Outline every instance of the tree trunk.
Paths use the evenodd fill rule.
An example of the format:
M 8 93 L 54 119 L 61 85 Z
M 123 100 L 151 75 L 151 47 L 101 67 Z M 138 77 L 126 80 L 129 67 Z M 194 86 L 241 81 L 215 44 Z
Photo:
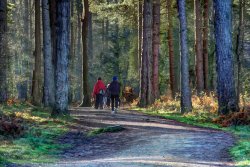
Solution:
M 33 0 L 29 0 L 29 13 L 30 11 L 29 18 L 29 22 L 30 20 L 29 25 L 30 32 L 29 30 L 29 37 L 31 41 L 32 39 L 33 34 L 32 29 L 33 26 L 32 21 L 32 17 L 33 9 L 32 11 L 33 7 L 33 3 L 32 5 Z
M 244 39 L 245 33 L 244 35 L 245 29 L 245 12 L 246 8 L 245 6 L 246 4 L 245 0 L 240 0 L 239 3 L 239 23 L 237 35 L 236 48 L 237 67 L 237 90 L 236 94 L 237 98 L 237 103 L 241 102 L 240 101 L 240 96 L 242 84 L 241 83 L 241 60 L 244 53 Z
M 178 5 L 178 7 L 180 26 L 180 35 L 181 61 L 181 112 L 183 113 L 190 112 L 192 109 L 191 94 L 189 82 L 189 59 L 187 43 L 187 25 L 185 7 L 185 0 L 179 0 L 177 1 Z
M 35 3 L 35 65 L 33 81 L 32 101 L 34 105 L 41 105 L 42 95 L 42 82 L 41 80 L 42 76 L 41 65 L 42 67 L 41 52 L 41 32 L 40 13 L 40 0 L 36 0 Z
M 89 12 L 89 5 L 88 0 L 84 0 L 84 12 L 82 22 L 82 36 L 83 54 L 82 62 L 83 70 L 82 76 L 83 82 L 83 101 L 81 105 L 79 105 L 83 107 L 87 107 L 91 106 L 90 96 L 88 80 L 88 60 L 87 43 L 88 26 Z
M 87 44 L 88 48 L 88 56 L 92 61 L 93 59 L 93 33 L 92 28 L 93 30 L 92 23 L 93 25 L 92 20 L 92 14 L 93 13 L 89 12 L 88 25 L 88 39 L 87 37 L 88 41 L 88 46 Z
M 167 30 L 168 38 L 168 46 L 169 64 L 169 68 L 170 82 L 170 86 L 172 98 L 174 98 L 177 90 L 177 88 L 175 84 L 175 77 L 174 56 L 174 52 L 173 35 L 173 5 L 172 7 L 173 1 L 171 0 L 167 0 L 167 12 L 168 26 Z
M 140 99 L 139 106 L 141 107 L 145 107 L 148 105 L 152 104 L 152 81 L 151 83 L 152 77 L 152 0 L 144 0 L 143 7 L 143 21 L 142 34 L 143 32 L 142 39 L 142 51 L 140 77 Z
M 140 69 L 141 63 L 142 43 L 142 0 L 139 0 L 138 3 L 138 70 L 141 70 Z M 139 71 L 139 75 L 140 73 L 140 71 Z
M 68 97 L 69 91 L 68 70 L 69 59 L 70 49 L 70 0 L 57 0 L 56 17 L 57 15 L 56 34 L 56 59 L 55 80 L 56 91 L 55 98 L 55 107 L 53 111 L 52 115 L 55 116 L 63 114 L 68 114 Z
M 73 86 L 74 88 L 73 84 L 74 70 L 74 63 L 75 55 L 74 51 L 75 45 L 75 40 L 74 23 L 74 1 L 76 0 L 71 0 L 71 24 L 70 22 L 71 29 L 70 42 L 71 40 L 70 45 L 70 49 L 69 66 L 69 81 L 70 85 L 69 98 L 69 103 L 72 103 L 73 99 Z
M 7 43 L 6 37 L 7 27 L 7 0 L 1 0 L 0 3 L 0 63 L 1 61 L 0 66 L 0 103 L 6 102 L 8 97 L 7 94 L 7 87 L 8 89 L 7 82 L 7 65 L 8 59 L 6 51 Z
M 203 57 L 203 48 L 202 31 L 202 13 L 201 0 L 194 0 L 195 7 L 194 5 L 195 11 L 195 44 L 196 62 L 196 87 L 199 95 L 203 90 L 204 92 L 204 82 Z
M 208 75 L 209 71 L 208 54 L 208 42 L 209 20 L 209 9 L 210 3 L 209 5 L 209 0 L 204 0 L 204 4 L 203 19 L 204 23 L 203 21 L 203 65 L 204 73 L 203 71 L 204 77 L 204 88 L 207 92 L 208 90 L 208 86 L 209 80 Z
M 217 92 L 219 107 L 219 114 L 227 114 L 231 111 L 238 111 L 238 104 L 237 102 L 234 81 L 234 73 L 232 51 L 232 33 L 231 35 L 232 29 L 232 0 L 214 0 L 215 22 L 215 33 L 216 49 L 215 47 L 216 52 L 217 86 Z
M 55 67 L 56 55 L 56 18 L 57 20 L 56 11 L 57 9 L 56 0 L 49 0 L 50 6 L 49 5 L 50 14 L 50 18 L 51 34 L 52 50 L 52 61 Z
M 81 76 L 83 73 L 82 63 L 83 61 L 83 56 L 82 51 L 83 51 L 81 43 L 82 32 L 81 21 L 82 15 L 81 17 L 82 12 L 82 8 L 81 10 L 78 10 L 78 14 L 77 14 L 78 19 L 78 23 L 77 28 L 78 26 L 77 41 L 77 50 L 78 58 L 78 62 L 77 66 L 79 70 L 77 70 L 77 76 Z M 79 81 L 78 79 L 79 85 L 80 87 L 79 88 L 80 92 L 78 93 L 77 98 L 79 101 L 83 99 L 83 81 L 82 77 L 79 77 Z
M 43 44 L 44 64 L 44 87 L 43 89 L 44 93 L 43 97 L 44 105 L 45 107 L 49 107 L 53 108 L 55 103 L 55 85 L 54 70 L 54 66 L 52 58 L 52 49 L 51 32 L 50 21 L 49 4 L 48 0 L 43 0 L 42 3 L 42 7 L 43 27 Z
M 153 4 L 153 42 L 153 76 L 152 83 L 153 99 L 158 99 L 160 95 L 159 90 L 159 57 L 160 39 L 160 0 L 155 0 Z

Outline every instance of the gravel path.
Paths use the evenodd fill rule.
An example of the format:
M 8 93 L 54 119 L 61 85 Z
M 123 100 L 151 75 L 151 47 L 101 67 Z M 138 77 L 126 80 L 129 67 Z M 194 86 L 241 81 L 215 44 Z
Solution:
M 209 129 L 195 127 L 173 121 L 146 115 L 131 111 L 121 111 L 117 114 L 111 116 L 110 111 L 106 110 L 97 111 L 90 108 L 74 108 L 72 113 L 78 121 L 79 126 L 66 135 L 60 138 L 59 142 L 64 143 L 71 143 L 73 148 L 66 150 L 60 155 L 62 161 L 55 164 L 46 164 L 38 166 L 65 167 L 99 167 L 137 167 L 144 166 L 148 167 L 155 166 L 184 167 L 230 167 L 234 165 L 228 153 L 228 149 L 233 145 L 234 141 L 233 136 L 225 132 Z M 126 130 L 115 133 L 105 133 L 92 137 L 86 137 L 85 132 L 95 128 L 110 126 L 108 125 L 122 125 Z

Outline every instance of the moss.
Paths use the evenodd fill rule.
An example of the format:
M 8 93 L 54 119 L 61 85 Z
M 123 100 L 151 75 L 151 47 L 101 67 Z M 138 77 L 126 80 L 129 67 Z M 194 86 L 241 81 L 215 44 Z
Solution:
M 26 128 L 24 135 L 20 136 L 16 138 L 8 138 L 2 139 L 6 142 L 1 142 L 0 149 L 0 164 L 7 163 L 17 163 L 21 164 L 26 163 L 54 162 L 57 158 L 58 153 L 63 149 L 70 146 L 68 145 L 62 145 L 57 143 L 58 137 L 66 133 L 69 129 L 68 127 L 71 123 L 72 118 L 68 117 L 64 117 L 53 119 L 50 116 L 50 111 L 42 108 L 36 107 L 31 107 L 27 105 L 23 104 L 14 104 L 11 106 L 0 106 L 1 109 L 5 115 L 14 115 L 25 120 L 23 123 Z
M 115 125 L 117 126 L 107 126 L 109 127 L 95 129 L 89 132 L 88 135 L 89 136 L 93 136 L 103 133 L 112 132 L 110 133 L 118 132 L 124 130 L 125 130 L 125 128 L 119 125 Z

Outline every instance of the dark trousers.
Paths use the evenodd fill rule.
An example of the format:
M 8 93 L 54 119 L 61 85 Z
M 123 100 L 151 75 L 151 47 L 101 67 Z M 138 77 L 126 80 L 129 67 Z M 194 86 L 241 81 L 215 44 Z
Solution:
M 111 103 L 112 111 L 114 111 L 114 104 L 116 109 L 117 107 L 118 109 L 119 95 L 111 95 Z
M 108 95 L 106 103 L 107 107 L 110 107 L 110 101 L 111 99 Z
M 95 109 L 98 109 L 99 106 L 102 110 L 103 106 L 103 95 L 101 94 L 97 94 L 96 97 L 95 105 Z

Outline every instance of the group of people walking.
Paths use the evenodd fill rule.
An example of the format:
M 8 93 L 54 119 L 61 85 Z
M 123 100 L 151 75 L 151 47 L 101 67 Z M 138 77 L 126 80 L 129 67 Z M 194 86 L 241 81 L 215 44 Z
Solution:
M 118 81 L 118 80 L 117 76 L 114 76 L 112 82 L 106 86 L 102 80 L 100 76 L 95 84 L 93 91 L 92 96 L 95 100 L 95 109 L 99 109 L 97 108 L 103 109 L 104 106 L 110 107 L 110 101 L 111 103 L 111 109 L 112 109 L 111 113 L 113 114 L 117 112 L 120 101 L 119 94 L 120 96 L 120 84 Z

